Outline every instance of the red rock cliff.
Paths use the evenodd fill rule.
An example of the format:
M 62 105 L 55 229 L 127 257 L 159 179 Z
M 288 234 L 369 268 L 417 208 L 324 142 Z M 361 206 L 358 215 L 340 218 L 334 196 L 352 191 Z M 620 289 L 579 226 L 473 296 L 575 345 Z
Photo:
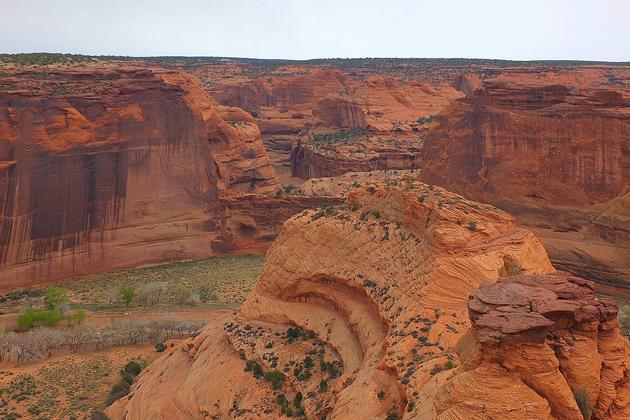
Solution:
M 11 70 L 4 74 L 0 94 L 0 284 L 5 288 L 102 270 L 175 259 L 201 257 L 238 249 L 231 236 L 217 221 L 223 219 L 221 199 L 243 194 L 275 193 L 280 186 L 263 147 L 255 121 L 245 111 L 218 105 L 203 91 L 195 78 L 178 72 L 127 67 L 105 66 L 100 68 L 75 68 Z M 249 242 L 270 232 L 255 232 L 249 232 Z
M 602 284 L 630 289 L 630 194 L 630 72 L 626 69 L 585 68 L 573 70 L 514 69 L 484 81 L 480 88 L 467 97 L 455 101 L 439 116 L 437 126 L 424 142 L 423 157 L 425 164 L 424 179 L 447 187 L 473 198 L 495 204 L 517 215 L 541 238 L 554 262 L 562 267 L 598 280 Z

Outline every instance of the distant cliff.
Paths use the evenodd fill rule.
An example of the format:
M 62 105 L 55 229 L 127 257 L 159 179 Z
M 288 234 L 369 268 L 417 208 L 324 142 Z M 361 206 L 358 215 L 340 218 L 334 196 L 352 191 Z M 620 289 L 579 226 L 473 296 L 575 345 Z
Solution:
M 280 189 L 279 181 L 270 165 L 255 121 L 245 111 L 218 105 L 203 91 L 195 77 L 179 72 L 132 67 L 103 66 L 95 68 L 76 67 L 13 69 L 0 75 L 0 287 L 11 287 L 115 268 L 237 251 L 252 246 L 276 230 L 261 232 L 253 219 L 245 236 L 230 231 L 226 218 L 229 206 L 220 200 L 251 194 L 273 194 Z
M 423 151 L 424 181 L 436 183 L 475 199 L 495 204 L 519 216 L 542 240 L 556 266 L 596 279 L 604 285 L 624 288 L 630 293 L 630 86 L 630 71 L 597 68 L 545 71 L 538 69 L 506 71 L 484 83 L 469 96 L 455 101 L 439 115 L 436 126 L 426 139 Z

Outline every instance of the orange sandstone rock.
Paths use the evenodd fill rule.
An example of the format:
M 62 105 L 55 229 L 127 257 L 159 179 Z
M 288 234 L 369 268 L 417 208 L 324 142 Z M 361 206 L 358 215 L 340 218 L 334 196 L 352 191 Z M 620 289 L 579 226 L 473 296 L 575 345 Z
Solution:
M 411 181 L 396 186 L 370 182 L 350 192 L 342 206 L 304 212 L 288 220 L 268 253 L 256 290 L 231 319 L 209 325 L 199 335 L 150 367 L 132 391 L 131 398 L 116 402 L 107 412 L 112 418 L 216 416 L 243 416 L 247 418 L 277 418 L 287 407 L 280 395 L 292 402 L 299 391 L 304 398 L 298 408 L 314 418 L 327 414 L 333 418 L 383 418 L 390 414 L 407 417 L 437 418 L 433 401 L 442 384 L 461 375 L 463 360 L 455 349 L 470 327 L 467 311 L 468 296 L 481 286 L 495 282 L 506 271 L 541 275 L 555 272 L 543 249 L 531 233 L 517 226 L 513 217 L 493 207 L 471 202 L 440 188 Z M 514 384 L 537 406 L 526 413 L 550 413 L 549 404 L 524 384 Z M 284 376 L 284 382 L 274 390 L 271 380 L 264 380 L 276 371 Z M 511 384 L 512 379 L 506 376 L 503 383 Z
M 16 88 L 0 91 L 0 281 L 2 287 L 8 288 L 123 267 L 239 251 L 239 247 L 260 249 L 268 246 L 282 221 L 270 212 L 263 213 L 257 221 L 251 220 L 240 231 L 238 223 L 226 224 L 226 209 L 231 206 L 230 214 L 240 211 L 255 214 L 269 205 L 267 196 L 273 196 L 280 188 L 279 180 L 271 167 L 254 120 L 244 111 L 219 105 L 208 96 L 194 77 L 181 72 L 130 66 L 104 65 L 95 67 L 8 69 L 1 77 Z M 261 202 L 251 204 L 247 210 L 235 202 L 246 193 L 261 195 Z

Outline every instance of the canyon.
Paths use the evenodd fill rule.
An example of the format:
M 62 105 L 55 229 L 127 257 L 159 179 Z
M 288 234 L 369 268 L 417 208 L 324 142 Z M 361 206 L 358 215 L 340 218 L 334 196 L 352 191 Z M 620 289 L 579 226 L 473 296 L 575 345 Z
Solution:
M 628 70 L 613 72 L 609 69 L 591 68 L 568 70 L 550 70 L 512 69 L 487 80 L 472 95 L 454 101 L 438 118 L 434 128 L 427 136 L 423 150 L 423 180 L 443 186 L 477 200 L 494 204 L 514 214 L 541 239 L 555 264 L 562 268 L 596 280 L 606 289 L 627 295 L 630 278 L 630 189 L 630 75 Z
M 243 107 L 251 112 L 261 127 L 263 141 L 277 166 L 290 166 L 292 178 L 288 182 L 300 184 L 302 179 L 340 176 L 348 172 L 381 170 L 422 169 L 424 181 L 443 186 L 473 199 L 493 204 L 514 214 L 542 240 L 553 262 L 562 268 L 596 280 L 601 290 L 630 297 L 629 183 L 630 153 L 630 70 L 623 66 L 537 66 L 500 68 L 486 65 L 459 67 L 449 63 L 441 63 L 429 69 L 415 63 L 393 62 L 388 65 L 358 63 L 331 69 L 289 65 L 273 68 L 257 64 L 233 63 L 193 66 L 208 91 L 224 104 Z
M 626 296 L 630 294 L 628 186 L 629 162 L 630 69 L 624 66 L 498 66 L 449 62 L 344 60 L 315 64 L 220 59 L 192 63 L 175 60 L 164 62 L 137 59 L 129 61 L 101 61 L 72 66 L 5 66 L 0 76 L 0 166 L 3 203 L 0 247 L 2 287 L 8 288 L 123 267 L 233 253 L 265 253 L 286 218 L 327 201 L 341 202 L 345 195 L 300 194 L 305 179 L 342 176 L 346 173 L 417 169 L 422 180 L 507 210 L 537 235 L 558 267 L 595 280 L 602 291 Z
M 325 60 L 312 63 L 237 59 L 80 59 L 70 64 L 0 65 L 0 290 L 10 292 L 115 269 L 233 254 L 265 255 L 264 265 L 254 289 L 237 310 L 218 312 L 204 328 L 183 340 L 162 345 L 163 354 L 143 371 L 126 395 L 105 410 L 110 419 L 163 418 L 367 418 L 469 419 L 473 418 L 618 419 L 630 417 L 630 344 L 621 332 L 617 302 L 603 295 L 630 296 L 630 66 L 620 65 L 534 65 L 448 60 Z

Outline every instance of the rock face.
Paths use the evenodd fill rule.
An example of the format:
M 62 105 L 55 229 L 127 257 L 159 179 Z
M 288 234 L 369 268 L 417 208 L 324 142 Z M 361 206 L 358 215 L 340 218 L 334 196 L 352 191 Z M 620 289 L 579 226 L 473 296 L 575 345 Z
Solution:
M 426 139 L 423 148 L 424 178 L 427 182 L 436 183 L 480 201 L 489 202 L 513 213 L 542 240 L 556 265 L 596 280 L 601 284 L 630 294 L 630 195 L 630 69 L 583 68 L 572 70 L 514 69 L 484 80 L 479 88 L 466 97 L 455 101 L 438 117 L 433 129 Z
M 224 219 L 224 209 L 244 194 L 273 194 L 280 189 L 279 181 L 270 165 L 254 119 L 242 110 L 218 105 L 203 90 L 195 78 L 180 72 L 108 65 L 95 68 L 40 68 L 3 70 L 0 106 L 0 285 L 5 288 L 52 280 L 74 275 L 135 265 L 239 251 L 236 243 L 251 243 L 274 232 L 253 226 L 246 238 L 234 239 L 239 233 L 225 230 L 217 221 Z M 282 223 L 269 213 L 261 225 Z M 231 203 L 220 202 L 231 197 Z
M 614 301 L 595 297 L 593 292 L 594 283 L 563 272 L 544 275 L 519 275 L 500 279 L 497 283 L 484 285 L 472 295 L 468 306 L 473 327 L 467 338 L 460 343 L 461 353 L 468 353 L 462 373 L 446 381 L 436 394 L 434 404 L 438 418 L 460 419 L 477 418 L 479 407 L 483 407 L 485 416 L 493 418 L 507 418 L 506 401 L 518 408 L 517 418 L 542 418 L 569 419 L 588 418 L 601 419 L 607 418 L 620 419 L 630 416 L 630 345 L 620 334 L 616 318 L 618 310 Z M 464 347 L 466 342 L 476 342 L 476 351 Z M 475 394 L 465 395 L 473 389 Z
M 107 410 L 110 418 L 211 418 L 215 417 L 278 418 L 283 413 L 304 413 L 309 417 L 370 419 L 391 416 L 424 419 L 510 418 L 515 419 L 580 418 L 578 407 L 570 389 L 585 390 L 595 407 L 598 418 L 621 418 L 628 413 L 629 344 L 619 335 L 613 303 L 594 298 L 591 283 L 554 270 L 543 248 L 531 233 L 517 226 L 511 215 L 490 206 L 472 202 L 437 187 L 430 187 L 405 177 L 399 185 L 366 182 L 349 193 L 344 205 L 304 212 L 288 220 L 268 253 L 261 276 L 253 294 L 237 312 L 211 324 L 147 368 L 128 397 L 118 401 Z M 504 360 L 491 354 L 510 342 L 524 350 L 505 354 Z M 588 376 L 576 368 L 588 364 Z M 564 381 L 550 391 L 548 384 Z M 501 276 L 513 276 L 496 283 Z
M 390 132 L 401 126 L 438 113 L 453 100 L 464 95 L 452 83 L 451 71 L 433 72 L 432 77 L 421 75 L 391 66 L 384 68 L 351 68 L 345 69 L 330 67 L 292 65 L 272 68 L 241 63 L 230 62 L 215 65 L 194 67 L 190 70 L 200 77 L 209 93 L 220 103 L 242 108 L 254 115 L 259 125 L 267 147 L 277 152 L 290 151 L 302 131 L 333 130 L 358 128 L 381 133 Z
M 333 135 L 319 135 L 305 143 L 299 142 L 291 151 L 291 168 L 292 176 L 304 179 L 340 176 L 349 172 L 366 172 L 378 170 L 397 169 L 413 169 L 422 167 L 422 144 L 423 134 L 415 133 L 398 133 L 394 135 L 375 135 L 360 131 L 349 132 L 343 131 Z M 335 136 L 344 136 L 347 132 L 347 136 L 341 140 L 335 140 Z M 323 137 L 325 140 L 316 140 Z

